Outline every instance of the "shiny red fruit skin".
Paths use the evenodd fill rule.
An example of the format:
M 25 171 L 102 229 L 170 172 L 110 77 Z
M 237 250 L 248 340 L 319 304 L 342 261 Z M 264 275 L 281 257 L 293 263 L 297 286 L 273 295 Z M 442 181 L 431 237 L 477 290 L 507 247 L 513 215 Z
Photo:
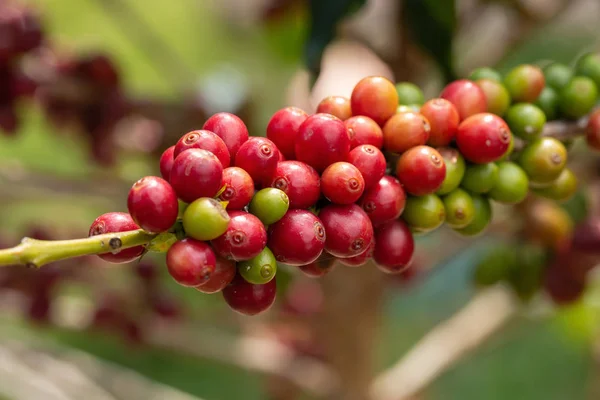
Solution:
M 228 149 L 231 159 L 235 159 L 236 154 L 243 143 L 247 141 L 249 137 L 249 133 L 247 128 L 243 121 L 237 116 L 233 114 L 225 112 L 220 112 L 211 116 L 204 124 L 202 129 L 207 130 L 214 133 L 222 139 Z
M 379 76 L 369 76 L 360 80 L 354 87 L 350 98 L 353 115 L 363 115 L 372 119 L 380 125 L 383 125 L 389 118 L 395 114 L 398 106 L 398 95 L 394 84 L 386 78 Z
M 340 161 L 345 161 L 350 150 L 350 139 L 343 122 L 338 118 L 328 114 L 314 114 L 307 118 L 298 129 L 298 133 L 295 140 L 295 151 L 296 159 L 305 163 L 316 169 L 319 173 L 332 163 Z
M 350 101 L 348 98 L 340 96 L 330 96 L 323 99 L 319 104 L 316 111 L 318 113 L 324 113 L 333 115 L 343 121 L 346 120 L 352 116 L 352 113 L 350 105 Z
M 250 259 L 256 256 L 265 248 L 267 241 L 267 233 L 264 225 L 257 217 L 249 213 L 242 211 L 229 211 L 230 221 L 226 233 L 211 241 L 213 248 L 218 255 L 229 260 L 241 261 Z
M 343 121 L 351 141 L 351 149 L 361 145 L 369 144 L 381 149 L 383 145 L 383 133 L 381 128 L 373 119 L 363 116 L 355 116 Z
M 408 150 L 413 147 L 425 144 L 429 138 L 430 134 L 430 124 L 424 116 L 417 112 L 403 112 L 396 114 L 389 119 L 383 127 L 383 131 L 384 147 L 387 151 L 400 154 Z
M 320 256 L 324 249 L 326 238 L 325 228 L 319 218 L 309 211 L 303 210 L 290 210 L 277 222 L 269 227 L 269 235 L 268 246 L 275 256 L 278 261 L 290 265 L 294 265 L 298 266 L 312 263 Z
M 398 162 L 396 170 L 396 175 L 402 184 L 405 191 L 416 196 L 421 196 L 433 193 L 439 189 L 443 182 L 446 174 L 446 168 L 442 157 L 438 151 L 428 146 L 417 146 L 402 154 Z
M 597 109 L 590 113 L 586 129 L 586 141 L 588 146 L 595 150 L 600 150 L 600 109 Z
M 223 170 L 223 184 L 225 188 L 219 197 L 219 200 L 228 202 L 227 206 L 227 210 L 241 210 L 250 202 L 254 194 L 254 183 L 251 177 L 244 169 L 237 167 L 228 167 Z
M 223 169 L 222 164 L 214 154 L 206 150 L 198 149 L 190 149 L 177 156 L 173 165 L 170 176 L 170 182 L 178 197 L 185 202 L 189 203 L 201 197 L 214 197 L 220 189 L 222 185 Z
M 373 257 L 377 264 L 379 269 L 387 273 L 399 273 L 408 268 L 413 257 L 414 249 L 414 238 L 408 227 L 402 220 L 398 219 L 387 223 L 376 228 L 375 233 L 375 247 Z
M 207 282 L 195 287 L 196 290 L 203 293 L 210 294 L 220 292 L 228 285 L 229 285 L 236 275 L 236 262 L 217 257 L 215 270 Z
M 553 264 L 547 268 L 544 274 L 544 280 L 543 284 L 545 290 L 554 303 L 561 306 L 574 303 L 582 297 L 586 288 L 586 282 L 584 277 L 580 277 L 570 274 L 568 270 L 559 265 Z
M 367 248 L 367 249 L 360 254 L 352 257 L 346 258 L 340 258 L 339 261 L 342 264 L 349 267 L 357 267 L 365 265 L 368 261 L 372 259 L 374 253 L 375 245 L 374 236 L 370 243 Z
M 321 188 L 322 192 L 332 203 L 341 204 L 351 204 L 357 201 L 364 191 L 365 183 L 362 175 L 358 168 L 351 164 L 346 162 L 337 162 L 327 167 L 324 171 L 321 177 Z
M 401 215 L 404 209 L 406 201 L 406 195 L 399 180 L 392 176 L 384 175 L 373 187 L 366 191 L 358 203 L 365 211 L 371 220 L 372 224 L 376 226 L 395 219 Z
M 454 105 L 448 100 L 440 98 L 436 98 L 428 101 L 421 107 L 420 112 L 430 123 L 430 135 L 427 144 L 436 147 L 445 146 L 449 145 L 455 136 L 460 122 L 460 116 L 458 111 Z
M 324 252 L 323 252 L 316 261 L 303 265 L 297 267 L 307 276 L 313 278 L 317 278 L 321 277 L 325 275 L 335 268 L 335 261 L 338 259 Z
M 216 268 L 216 258 L 215 254 L 209 245 L 205 242 L 199 241 L 189 238 L 185 238 L 172 245 L 167 252 L 166 258 L 167 270 L 174 280 L 181 285 L 189 287 L 195 287 L 204 284 L 210 280 Z
M 459 114 L 461 121 L 475 114 L 487 112 L 487 100 L 483 91 L 473 81 L 462 79 L 450 83 L 444 88 L 440 96 L 454 104 Z
M 228 305 L 235 311 L 241 314 L 249 316 L 253 316 L 268 310 L 274 303 L 276 296 L 276 278 L 267 283 L 260 285 L 250 283 L 246 281 L 238 274 L 229 285 L 222 290 L 223 297 Z
M 223 140 L 213 132 L 206 130 L 196 130 L 187 133 L 181 137 L 175 145 L 174 156 L 176 157 L 184 151 L 191 149 L 201 149 L 206 150 L 214 154 L 219 160 L 224 168 L 228 167 L 231 161 L 231 157 L 228 148 Z
M 373 226 L 367 214 L 358 206 L 354 204 L 346 205 L 337 205 L 333 204 L 325 207 L 320 211 L 319 216 L 325 229 L 326 235 L 325 250 L 334 256 L 342 258 L 351 257 L 358 255 L 365 252 L 373 239 Z
M 289 209 L 306 209 L 311 207 L 317 203 L 321 194 L 320 177 L 314 168 L 300 161 L 284 161 L 278 163 L 270 185 L 272 187 L 277 188 L 285 192 L 289 196 Z
M 109 233 L 123 232 L 141 229 L 139 227 L 128 213 L 118 212 L 111 212 L 100 215 L 91 225 L 89 232 L 89 236 L 94 236 Z M 111 253 L 97 254 L 100 258 L 108 262 L 117 264 L 126 263 L 133 261 L 140 257 L 144 250 L 144 246 L 137 246 L 127 249 L 121 250 L 116 253 Z
M 175 146 L 171 146 L 165 150 L 162 154 L 160 158 L 160 169 L 161 175 L 165 180 L 169 181 L 170 177 L 170 173 L 174 162 L 174 154 Z
M 503 157 L 509 147 L 511 139 L 511 133 L 509 127 L 502 118 L 490 113 L 480 113 L 472 116 L 466 119 L 459 125 L 456 137 L 456 142 L 459 150 L 466 159 L 471 162 L 481 164 L 496 161 Z
M 177 196 L 174 190 L 168 182 L 162 178 L 151 176 L 147 176 L 137 181 L 130 190 L 127 201 L 129 213 L 135 222 L 143 229 L 148 232 L 154 233 L 158 233 L 166 231 L 175 223 L 178 215 L 178 203 Z
M 360 145 L 351 150 L 348 156 L 348 162 L 356 167 L 362 175 L 364 182 L 365 190 L 373 186 L 385 175 L 386 167 L 386 160 L 384 154 L 376 147 L 372 145 Z
M 252 137 L 240 147 L 235 159 L 235 166 L 242 168 L 249 174 L 257 187 L 262 187 L 269 183 L 275 172 L 279 159 L 279 151 L 274 143 L 270 139 L 259 137 Z
M 287 107 L 277 111 L 272 117 L 267 126 L 266 134 L 267 138 L 273 141 L 284 157 L 289 160 L 295 159 L 295 141 L 300 125 L 308 118 L 308 114 L 300 108 L 294 107 Z

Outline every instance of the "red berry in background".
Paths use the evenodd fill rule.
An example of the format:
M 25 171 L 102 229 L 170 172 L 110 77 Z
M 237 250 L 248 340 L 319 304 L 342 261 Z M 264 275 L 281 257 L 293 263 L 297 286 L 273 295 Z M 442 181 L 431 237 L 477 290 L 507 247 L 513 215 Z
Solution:
M 170 173 L 174 162 L 174 154 L 175 146 L 171 146 L 165 150 L 162 154 L 160 158 L 160 169 L 161 175 L 165 180 L 169 181 L 170 177 Z
M 33 296 L 30 300 L 27 310 L 27 317 L 33 322 L 39 324 L 45 324 L 51 321 L 51 305 L 52 305 L 50 293 L 44 291 L 39 291 L 33 294 Z
M 274 279 L 267 283 L 259 285 L 250 283 L 246 281 L 238 274 L 228 286 L 222 290 L 223 297 L 228 305 L 235 311 L 243 315 L 252 316 L 263 312 L 269 309 L 274 303 L 276 295 L 276 280 Z
M 586 282 L 584 277 L 575 276 L 562 266 L 560 265 L 553 264 L 544 271 L 544 288 L 554 303 L 558 305 L 566 305 L 571 304 L 579 300 L 584 293 L 586 288 Z
M 190 203 L 201 197 L 214 197 L 222 186 L 223 168 L 221 163 L 215 155 L 207 150 L 197 149 L 190 149 L 177 156 L 174 161 L 170 176 L 170 182 L 178 197 L 186 203 Z
M 382 152 L 374 146 L 370 145 L 361 145 L 351 150 L 348 156 L 348 162 L 355 166 L 361 173 L 365 183 L 365 190 L 373 186 L 384 176 L 386 169 L 386 159 Z
M 248 140 L 249 136 L 248 129 L 242 120 L 237 116 L 233 114 L 225 112 L 221 112 L 213 115 L 205 122 L 202 129 L 207 130 L 214 133 L 222 139 L 228 149 L 231 159 L 233 160 L 242 144 Z
M 386 78 L 378 76 L 372 76 L 361 79 L 354 88 L 351 95 L 351 107 L 353 115 L 362 115 L 370 118 L 380 125 L 382 125 L 391 117 L 395 114 L 398 106 L 398 95 L 394 84 Z
M 367 247 L 366 251 L 364 251 L 360 254 L 352 257 L 346 258 L 340 258 L 339 261 L 342 264 L 349 267 L 357 267 L 365 265 L 373 256 L 375 247 L 375 242 L 373 237 L 370 244 Z
M 298 129 L 298 133 L 295 140 L 295 151 L 296 159 L 303 162 L 315 168 L 318 172 L 322 172 L 326 167 L 335 162 L 340 161 L 345 161 L 350 150 L 350 139 L 343 122 L 338 118 L 328 114 L 314 114 L 307 118 Z
M 207 130 L 196 130 L 187 133 L 181 137 L 175 145 L 174 156 L 176 157 L 184 151 L 190 149 L 201 149 L 206 150 L 214 154 L 219 159 L 224 169 L 230 165 L 231 160 L 229 151 L 224 141 L 214 133 Z
M 339 96 L 330 96 L 323 99 L 319 104 L 317 108 L 317 113 L 324 113 L 333 115 L 343 121 L 348 119 L 352 116 L 352 112 L 349 99 L 345 97 Z
M 300 125 L 307 119 L 308 115 L 306 112 L 296 107 L 286 107 L 276 112 L 271 118 L 267 126 L 266 133 L 267 138 L 274 142 L 279 150 L 286 159 L 295 159 L 295 141 Z
M 167 252 L 166 259 L 167 268 L 169 273 L 176 282 L 183 286 L 194 287 L 201 285 L 209 281 L 213 274 L 216 268 L 216 255 L 207 243 L 189 238 L 185 238 L 172 245 Z
M 218 257 L 215 270 L 208 281 L 195 288 L 200 292 L 210 294 L 219 292 L 222 290 L 232 281 L 236 274 L 236 264 L 233 260 L 228 260 Z
M 177 196 L 174 190 L 168 182 L 161 178 L 152 176 L 147 176 L 135 182 L 129 192 L 127 202 L 128 206 L 128 210 L 134 221 L 143 229 L 152 233 L 157 233 L 166 231 L 176 222 L 179 207 Z
M 456 137 L 456 143 L 460 152 L 467 160 L 478 164 L 482 164 L 496 161 L 503 157 L 510 145 L 512 135 L 508 126 L 502 118 L 490 113 L 480 113 L 472 116 L 466 119 L 459 125 Z
M 377 264 L 379 269 L 387 273 L 399 273 L 408 268 L 412 259 L 414 251 L 414 238 L 407 225 L 402 221 L 398 219 L 387 223 L 376 228 L 375 233 L 375 247 L 373 257 Z
M 600 109 L 596 109 L 590 114 L 586 129 L 586 141 L 588 146 L 596 150 L 600 150 Z
M 406 201 L 406 195 L 399 180 L 392 176 L 386 175 L 381 178 L 374 186 L 366 191 L 360 200 L 359 204 L 367 214 L 374 226 L 396 219 L 401 215 L 404 209 Z
M 172 319 L 178 317 L 181 313 L 181 307 L 178 301 L 174 297 L 170 296 L 163 292 L 155 292 L 150 295 L 148 300 L 149 300 L 151 309 L 154 313 L 164 318 Z
M 316 261 L 303 265 L 299 265 L 298 268 L 307 276 L 312 278 L 316 278 L 321 277 L 325 275 L 335 268 L 335 264 L 336 258 L 324 252 L 317 259 Z
M 259 137 L 252 137 L 241 146 L 235 158 L 235 166 L 242 168 L 250 175 L 255 184 L 260 187 L 267 185 L 275 172 L 279 159 L 279 151 L 274 143 L 270 139 Z
M 487 111 L 487 101 L 484 93 L 479 86 L 469 80 L 461 79 L 450 83 L 444 88 L 440 96 L 453 104 L 458 112 L 461 120 L 478 113 L 483 113 Z
M 436 98 L 428 101 L 421 107 L 420 112 L 429 122 L 431 128 L 427 144 L 436 147 L 449 145 L 454 138 L 460 122 L 460 117 L 457 109 L 450 101 L 440 98 Z
M 429 138 L 430 134 L 430 124 L 424 116 L 415 112 L 398 113 L 391 117 L 386 123 L 383 128 L 383 145 L 386 150 L 396 153 L 402 153 L 413 147 L 425 144 Z
M 363 116 L 355 116 L 343 121 L 351 141 L 351 149 L 361 145 L 368 144 L 372 145 L 380 149 L 383 147 L 383 133 L 381 128 L 373 119 Z
M 332 164 L 325 169 L 321 177 L 321 189 L 324 195 L 332 202 L 338 204 L 351 204 L 357 201 L 364 191 L 365 183 L 362 175 L 358 168 L 351 164 L 346 162 L 338 162 Z
M 354 204 L 346 205 L 337 205 L 333 204 L 325 207 L 319 212 L 319 217 L 325 229 L 326 235 L 325 250 L 329 253 L 337 257 L 343 258 L 355 256 L 365 252 L 373 239 L 373 226 L 367 214 L 358 206 Z
M 319 257 L 323 251 L 325 245 L 326 235 L 325 229 L 319 218 L 309 211 L 303 210 L 289 210 L 284 217 L 274 224 L 269 227 L 269 236 L 268 245 L 278 261 L 286 264 L 299 266 L 311 263 Z
M 281 190 L 286 193 L 289 199 L 289 209 L 296 209 L 301 208 L 304 209 L 309 208 L 316 204 L 319 199 L 321 193 L 320 184 L 320 177 L 314 168 L 300 161 L 284 161 L 278 163 L 274 174 L 270 186 Z
M 226 232 L 219 237 L 211 241 L 212 246 L 217 254 L 226 259 L 239 261 L 248 260 L 258 255 L 264 248 L 267 242 L 267 235 L 265 227 L 257 217 L 249 213 L 242 211 L 228 211 L 230 218 L 229 225 Z
M 103 54 L 99 54 L 91 56 L 80 65 L 81 73 L 87 77 L 93 83 L 104 88 L 114 88 L 118 86 L 119 82 L 119 74 L 115 66 L 107 56 Z
M 141 229 L 140 228 L 128 213 L 118 212 L 110 212 L 99 216 L 92 224 L 89 230 L 89 236 L 102 235 L 100 234 L 123 232 Z M 140 257 L 144 250 L 144 246 L 138 246 L 122 250 L 115 253 L 107 253 L 99 254 L 98 256 L 107 262 L 116 263 L 127 263 L 135 260 Z
M 226 187 L 218 198 L 223 201 L 229 201 L 226 208 L 229 210 L 240 210 L 250 203 L 254 194 L 254 183 L 251 177 L 244 169 L 237 167 L 228 167 L 223 170 L 223 185 Z
M 157 277 L 157 268 L 156 264 L 144 260 L 139 262 L 134 265 L 134 271 L 137 276 L 145 283 L 149 284 L 155 281 Z
M 446 169 L 444 161 L 440 153 L 436 150 L 428 146 L 418 146 L 409 150 L 403 154 L 398 161 L 396 169 L 396 175 L 403 186 L 406 192 L 416 196 L 421 196 L 433 193 L 440 188 L 444 180 L 446 173 Z

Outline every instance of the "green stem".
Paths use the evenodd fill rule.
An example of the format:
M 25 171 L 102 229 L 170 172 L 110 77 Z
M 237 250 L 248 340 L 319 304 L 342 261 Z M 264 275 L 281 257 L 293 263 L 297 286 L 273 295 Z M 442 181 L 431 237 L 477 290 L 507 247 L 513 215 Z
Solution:
M 8 249 L 0 250 L 0 266 L 19 265 L 24 265 L 38 268 L 49 263 L 82 256 L 114 252 L 124 249 L 147 244 L 154 239 L 157 235 L 148 233 L 142 230 L 135 230 L 123 232 L 98 235 L 82 239 L 49 241 L 24 238 L 19 245 Z

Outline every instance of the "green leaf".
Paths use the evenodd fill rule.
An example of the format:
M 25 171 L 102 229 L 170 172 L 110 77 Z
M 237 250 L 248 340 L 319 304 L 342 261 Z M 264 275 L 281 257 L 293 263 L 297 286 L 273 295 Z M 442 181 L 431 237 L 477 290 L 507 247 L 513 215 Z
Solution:
M 162 253 L 167 251 L 178 239 L 176 233 L 167 232 L 163 232 L 158 235 L 147 245 L 146 249 L 151 252 L 158 252 Z

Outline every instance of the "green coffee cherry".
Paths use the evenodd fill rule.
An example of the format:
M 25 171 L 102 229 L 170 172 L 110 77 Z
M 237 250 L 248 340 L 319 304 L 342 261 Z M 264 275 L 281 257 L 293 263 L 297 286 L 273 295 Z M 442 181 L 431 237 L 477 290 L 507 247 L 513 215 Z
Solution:
M 525 244 L 516 248 L 516 260 L 509 272 L 508 280 L 518 297 L 523 301 L 529 301 L 537 292 L 541 286 L 543 277 L 543 273 L 546 262 L 546 253 L 543 247 L 537 245 Z
M 545 87 L 536 101 L 535 104 L 537 106 L 543 111 L 545 115 L 547 120 L 553 120 L 557 118 L 558 114 L 559 105 L 560 97 L 557 91 L 549 87 Z
M 525 140 L 531 140 L 537 138 L 541 133 L 546 122 L 546 117 L 543 111 L 538 107 L 529 103 L 518 103 L 511 106 L 508 110 L 506 116 L 506 121 L 510 128 L 513 134 Z
M 584 55 L 577 61 L 575 69 L 576 75 L 585 76 L 591 78 L 599 88 L 600 86 L 600 54 L 594 53 L 589 53 Z
M 446 216 L 446 223 L 453 228 L 463 228 L 470 224 L 473 220 L 475 215 L 475 207 L 471 195 L 465 190 L 458 188 L 442 198 L 444 204 Z
M 255 193 L 255 194 L 249 205 L 249 212 L 259 218 L 264 225 L 269 225 L 275 223 L 285 215 L 289 208 L 289 199 L 286 193 L 279 189 L 273 188 L 264 188 Z
M 416 85 L 410 82 L 401 82 L 396 84 L 396 90 L 398 94 L 399 105 L 422 105 L 424 102 L 424 96 L 422 90 Z
M 559 91 L 561 90 L 570 82 L 574 75 L 574 72 L 572 68 L 564 64 L 558 63 L 553 63 L 544 68 L 544 73 L 546 81 L 546 86 Z
M 475 194 L 473 194 L 472 198 L 475 210 L 475 214 L 473 219 L 470 224 L 463 228 L 455 229 L 456 232 L 464 236 L 476 236 L 484 232 L 491 221 L 493 216 L 491 204 L 487 196 Z
M 491 199 L 504 204 L 516 204 L 521 202 L 526 198 L 529 188 L 529 180 L 527 174 L 520 166 L 515 163 L 507 161 L 497 163 L 498 167 L 498 179 L 496 184 L 488 194 Z
M 534 102 L 538 97 L 545 85 L 545 79 L 542 70 L 536 66 L 528 64 L 522 64 L 512 69 L 505 77 L 503 82 L 511 97 L 514 102 Z
M 511 269 L 516 265 L 517 253 L 515 246 L 511 246 L 502 244 L 491 250 L 483 256 L 476 266 L 473 277 L 476 285 L 481 286 L 490 286 L 509 279 Z
M 243 261 L 237 264 L 240 275 L 248 282 L 254 284 L 265 284 L 272 280 L 275 276 L 277 271 L 277 262 L 275 257 L 271 250 L 266 246 L 257 256 L 249 260 Z
M 183 227 L 187 235 L 197 240 L 206 241 L 212 240 L 224 234 L 228 227 L 230 219 L 228 214 L 220 202 L 211 198 L 199 198 L 187 206 L 183 215 Z
M 436 194 L 441 195 L 448 194 L 459 186 L 463 178 L 465 172 L 466 164 L 464 158 L 457 149 L 447 147 L 436 148 L 442 156 L 444 160 L 446 168 L 446 175 L 441 187 L 437 190 Z
M 585 187 L 580 187 L 572 197 L 563 203 L 561 204 L 561 208 L 565 210 L 576 225 L 584 221 L 588 218 L 590 207 L 590 202 L 588 192 Z
M 489 67 L 480 67 L 482 68 L 477 68 L 472 71 L 468 78 L 469 80 L 473 81 L 477 81 L 483 79 L 487 79 L 495 81 L 500 82 L 502 81 L 502 77 L 500 73 L 494 69 Z
M 492 162 L 493 163 L 479 164 L 471 164 L 467 166 L 461 185 L 465 189 L 475 193 L 487 193 L 495 186 L 498 179 L 498 166 Z
M 578 180 L 574 173 L 569 168 L 565 168 L 556 180 L 552 182 L 549 186 L 541 188 L 533 188 L 532 191 L 539 196 L 553 200 L 561 203 L 566 202 L 572 198 L 577 191 L 578 185 Z
M 444 204 L 438 195 L 431 194 L 423 196 L 413 197 L 412 196 L 407 198 L 405 208 L 403 212 L 402 217 L 406 222 L 414 231 L 423 233 L 431 231 L 441 226 L 445 219 L 445 209 Z
M 560 93 L 559 110 L 565 117 L 575 119 L 582 117 L 591 111 L 597 101 L 598 95 L 598 88 L 592 79 L 584 76 L 575 76 L 568 85 L 566 85 Z
M 480 79 L 475 82 L 485 94 L 487 105 L 487 112 L 502 116 L 506 113 L 511 103 L 511 98 L 509 93 L 505 86 L 501 82 L 488 79 Z
M 565 168 L 567 161 L 567 151 L 564 145 L 559 140 L 549 137 L 542 137 L 528 144 L 522 151 L 519 157 L 518 162 L 528 176 L 531 184 L 538 187 L 548 185 L 557 179 Z

